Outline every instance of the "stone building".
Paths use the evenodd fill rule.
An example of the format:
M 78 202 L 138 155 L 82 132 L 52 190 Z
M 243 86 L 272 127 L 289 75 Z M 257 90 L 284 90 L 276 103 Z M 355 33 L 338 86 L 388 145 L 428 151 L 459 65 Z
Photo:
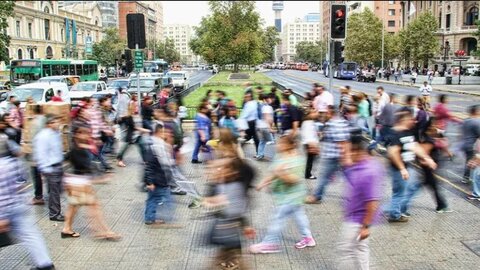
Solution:
M 85 48 L 86 40 L 89 39 L 94 43 L 102 40 L 102 17 L 98 5 L 90 5 L 83 15 L 67 11 L 59 8 L 57 1 L 15 1 L 14 15 L 8 19 L 8 25 L 7 34 L 11 37 L 8 53 L 11 59 L 56 59 L 67 58 L 82 59 L 87 58 L 85 54 Z M 1 63 L 1 69 L 5 69 L 5 63 Z
M 300 19 L 296 19 L 294 23 L 288 23 L 284 24 L 281 35 L 282 43 L 282 56 L 283 62 L 295 61 L 296 49 L 297 44 L 303 41 L 315 42 L 320 40 L 319 32 L 320 24 L 319 22 L 307 22 Z

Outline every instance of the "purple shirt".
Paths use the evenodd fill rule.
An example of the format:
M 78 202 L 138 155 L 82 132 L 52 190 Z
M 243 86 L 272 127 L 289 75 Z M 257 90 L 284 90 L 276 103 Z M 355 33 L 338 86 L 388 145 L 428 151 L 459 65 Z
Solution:
M 345 216 L 345 221 L 357 223 L 362 223 L 366 213 L 366 204 L 371 201 L 380 201 L 382 197 L 381 192 L 381 182 L 384 177 L 384 172 L 382 164 L 378 160 L 369 157 L 345 169 L 345 175 L 348 183 L 344 206 Z M 379 213 L 378 209 L 374 216 L 373 222 L 378 218 Z

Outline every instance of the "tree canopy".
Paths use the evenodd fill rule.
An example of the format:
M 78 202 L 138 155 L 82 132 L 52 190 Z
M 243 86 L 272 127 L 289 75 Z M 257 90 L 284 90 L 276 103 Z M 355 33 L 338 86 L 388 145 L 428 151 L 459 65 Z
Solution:
M 234 64 L 234 71 L 238 71 L 238 65 L 242 64 L 251 65 L 260 63 L 266 59 L 272 59 L 274 46 L 278 43 L 278 34 L 275 34 L 272 28 L 261 29 L 262 24 L 259 13 L 255 10 L 255 1 L 209 1 L 209 6 L 211 14 L 203 18 L 199 26 L 195 28 L 196 37 L 192 39 L 189 45 L 194 53 L 201 56 L 209 63 L 221 65 Z
M 325 42 L 317 41 L 318 42 L 302 41 L 296 45 L 296 60 L 304 62 L 319 64 L 321 64 L 322 60 L 327 50 Z
M 107 66 L 115 64 L 115 59 L 120 59 L 125 47 L 126 43 L 124 39 L 120 38 L 118 28 L 108 28 L 104 30 L 104 36 L 102 40 L 93 44 L 92 59 L 99 61 L 100 65 Z
M 12 16 L 14 7 L 15 6 L 14 1 L 0 1 L 0 61 L 4 61 L 7 63 L 10 61 L 9 56 L 7 52 L 7 50 L 10 44 L 10 37 L 7 35 L 6 30 L 8 27 L 8 18 Z
M 159 59 L 163 59 L 169 63 L 178 62 L 181 60 L 181 56 L 177 49 L 175 47 L 174 40 L 172 39 L 167 38 L 165 41 L 151 40 L 148 43 L 148 48 L 149 48 L 154 51 L 155 58 Z

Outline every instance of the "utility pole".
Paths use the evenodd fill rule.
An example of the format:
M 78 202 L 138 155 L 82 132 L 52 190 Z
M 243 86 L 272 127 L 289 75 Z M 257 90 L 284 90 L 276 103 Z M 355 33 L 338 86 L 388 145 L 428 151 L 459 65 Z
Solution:
M 385 17 L 386 19 L 385 12 L 385 1 L 380 1 L 382 4 L 382 13 L 383 17 L 382 22 L 382 43 L 381 47 L 382 53 L 381 67 L 384 74 L 384 56 L 385 38 Z

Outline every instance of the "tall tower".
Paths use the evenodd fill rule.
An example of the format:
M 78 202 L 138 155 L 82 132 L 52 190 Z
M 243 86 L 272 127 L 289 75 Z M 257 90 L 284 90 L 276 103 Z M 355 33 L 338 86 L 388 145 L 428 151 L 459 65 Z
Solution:
M 275 13 L 275 25 L 277 32 L 280 33 L 280 37 L 281 35 L 282 29 L 281 12 L 283 11 L 284 7 L 283 1 L 272 1 L 272 8 Z M 275 58 L 275 62 L 279 62 L 279 60 L 281 57 L 282 40 L 275 48 L 275 54 L 274 52 Z

